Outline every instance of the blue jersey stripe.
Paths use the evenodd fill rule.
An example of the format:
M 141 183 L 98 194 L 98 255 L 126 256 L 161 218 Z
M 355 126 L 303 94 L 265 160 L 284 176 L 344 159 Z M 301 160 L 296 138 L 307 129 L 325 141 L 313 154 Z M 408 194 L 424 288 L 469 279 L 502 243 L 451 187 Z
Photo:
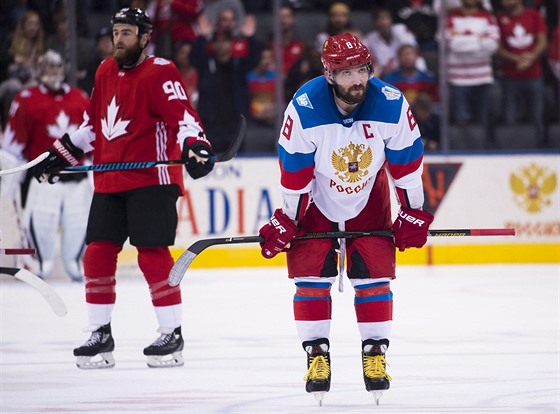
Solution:
M 289 153 L 279 144 L 278 149 L 279 155 L 278 153 L 279 160 L 281 164 L 282 169 L 288 172 L 297 172 L 303 169 L 314 165 L 314 153 Z
M 385 148 L 386 157 L 389 163 L 394 164 L 406 164 L 410 162 L 414 161 L 418 159 L 422 156 L 423 152 L 423 145 L 421 137 L 419 137 L 414 141 L 413 145 L 399 150 L 394 150 L 387 148 Z

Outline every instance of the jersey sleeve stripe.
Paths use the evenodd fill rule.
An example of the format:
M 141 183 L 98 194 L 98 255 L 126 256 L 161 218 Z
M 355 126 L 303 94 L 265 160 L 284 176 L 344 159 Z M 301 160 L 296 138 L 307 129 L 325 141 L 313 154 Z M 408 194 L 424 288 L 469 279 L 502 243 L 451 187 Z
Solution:
M 422 137 L 418 137 L 411 146 L 396 150 L 388 148 L 385 149 L 386 157 L 389 163 L 394 165 L 399 164 L 403 165 L 419 159 L 423 153 L 423 144 L 421 138 Z
M 300 190 L 308 186 L 311 181 L 313 177 L 313 166 L 309 166 L 297 172 L 293 172 L 285 171 L 281 166 L 281 186 L 286 189 L 295 191 Z
M 279 154 L 279 160 L 282 171 L 291 172 L 297 172 L 303 169 L 314 166 L 314 153 L 291 153 L 287 152 L 283 146 L 279 144 L 278 148 Z
M 424 157 L 420 157 L 420 158 L 409 163 L 404 165 L 400 164 L 393 164 L 389 163 L 389 170 L 393 179 L 397 180 L 406 176 L 418 170 L 422 163 Z

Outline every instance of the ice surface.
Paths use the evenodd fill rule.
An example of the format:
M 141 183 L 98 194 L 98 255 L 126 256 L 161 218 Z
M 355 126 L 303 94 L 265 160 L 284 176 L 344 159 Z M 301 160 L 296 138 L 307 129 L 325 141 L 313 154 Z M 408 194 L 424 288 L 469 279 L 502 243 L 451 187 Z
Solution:
M 314 398 L 304 391 L 305 355 L 295 331 L 292 314 L 293 286 L 282 268 L 190 270 L 182 283 L 184 304 L 185 367 L 150 370 L 141 351 L 159 335 L 146 284 L 137 271 L 117 277 L 117 300 L 112 323 L 116 344 L 114 369 L 85 371 L 76 368 L 72 350 L 90 336 L 81 329 L 87 324 L 83 286 L 62 280 L 48 281 L 68 305 L 68 316 L 59 319 L 36 290 L 8 276 L 0 276 L 0 413 L 68 413 L 474 413 L 560 413 L 559 265 L 495 265 L 473 266 L 399 267 L 399 276 L 392 284 L 395 305 L 393 335 L 387 356 L 392 383 L 377 407 L 362 382 L 359 336 L 354 315 L 352 290 L 348 282 L 342 295 L 333 287 L 333 319 L 331 335 L 332 385 L 320 408 Z

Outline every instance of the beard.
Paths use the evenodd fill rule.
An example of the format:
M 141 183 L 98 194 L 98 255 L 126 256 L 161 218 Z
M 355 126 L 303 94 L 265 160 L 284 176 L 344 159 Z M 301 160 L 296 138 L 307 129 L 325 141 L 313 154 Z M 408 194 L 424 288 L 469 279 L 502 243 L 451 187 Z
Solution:
M 138 61 L 144 49 L 140 45 L 139 40 L 136 44 L 130 47 L 122 49 L 119 49 L 115 46 L 113 53 L 113 57 L 119 66 L 120 67 L 130 67 L 135 65 Z
M 334 93 L 337 97 L 346 103 L 350 105 L 360 104 L 360 103 L 364 102 L 366 95 L 367 88 L 367 84 L 365 85 L 359 85 L 353 86 L 345 90 L 341 90 L 340 86 L 336 82 L 333 86 Z M 356 91 L 361 91 L 361 93 L 356 93 Z

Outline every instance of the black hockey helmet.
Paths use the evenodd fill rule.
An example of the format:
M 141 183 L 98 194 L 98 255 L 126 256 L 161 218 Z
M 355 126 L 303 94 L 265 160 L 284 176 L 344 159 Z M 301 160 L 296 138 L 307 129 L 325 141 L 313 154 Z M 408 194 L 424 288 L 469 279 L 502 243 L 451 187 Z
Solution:
M 133 25 L 138 27 L 139 35 L 146 33 L 150 34 L 152 30 L 152 23 L 147 13 L 143 10 L 139 8 L 123 8 L 116 13 L 111 19 L 111 28 L 116 24 L 126 24 Z

